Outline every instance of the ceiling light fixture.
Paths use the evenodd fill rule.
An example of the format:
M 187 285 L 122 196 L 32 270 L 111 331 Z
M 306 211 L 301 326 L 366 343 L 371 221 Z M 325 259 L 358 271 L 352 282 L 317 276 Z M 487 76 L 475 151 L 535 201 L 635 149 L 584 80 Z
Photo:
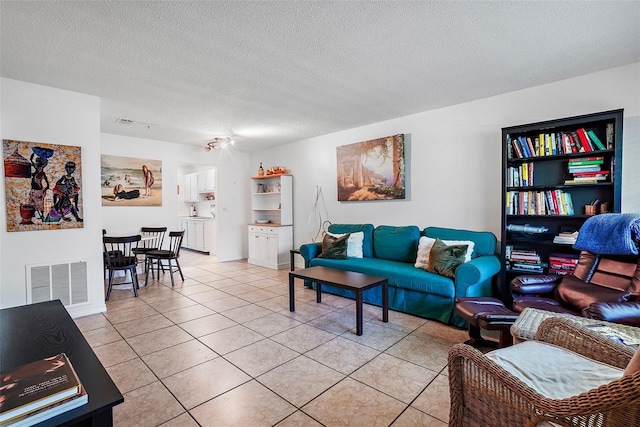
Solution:
M 233 138 L 229 137 L 217 137 L 210 141 L 205 145 L 205 149 L 206 151 L 210 151 L 219 147 L 223 149 L 224 149 L 230 146 L 233 146 L 235 142 Z

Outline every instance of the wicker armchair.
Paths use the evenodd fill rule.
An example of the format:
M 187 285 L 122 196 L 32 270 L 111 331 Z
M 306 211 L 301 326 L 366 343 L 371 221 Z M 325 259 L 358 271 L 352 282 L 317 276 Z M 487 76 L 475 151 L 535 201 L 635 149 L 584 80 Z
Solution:
M 451 403 L 449 427 L 472 427 L 533 426 L 550 421 L 560 426 L 640 426 L 640 371 L 575 396 L 556 400 L 541 395 L 473 347 L 459 343 L 451 348 L 448 362 Z M 635 352 L 630 348 L 601 336 L 566 319 L 555 317 L 543 321 L 536 335 L 536 340 L 559 346 L 589 358 L 624 370 Z

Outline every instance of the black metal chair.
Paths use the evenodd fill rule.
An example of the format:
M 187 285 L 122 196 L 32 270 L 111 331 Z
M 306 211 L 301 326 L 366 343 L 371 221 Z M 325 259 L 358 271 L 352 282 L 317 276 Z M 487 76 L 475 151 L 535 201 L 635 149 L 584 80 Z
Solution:
M 146 260 L 146 254 L 151 251 L 162 249 L 164 238 L 168 227 L 141 227 L 141 241 L 137 248 L 133 249 L 136 255 L 144 255 L 145 257 L 143 261 L 145 265 L 145 270 L 147 265 Z
M 121 284 L 131 283 L 136 297 L 138 296 L 138 291 L 139 287 L 136 270 L 137 264 L 137 258 L 134 251 L 141 239 L 140 235 L 117 237 L 103 236 L 104 259 L 106 267 L 108 271 L 108 286 L 105 301 L 109 300 L 113 284 L 114 271 L 123 271 L 126 279 L 126 272 L 129 271 L 131 278 L 131 282 L 124 282 Z
M 146 253 L 146 264 L 145 268 L 146 272 L 145 278 L 145 282 L 148 283 L 148 277 L 150 268 L 153 276 L 153 264 L 156 263 L 156 270 L 159 278 L 160 268 L 164 273 L 165 264 L 162 263 L 165 261 L 171 275 L 172 288 L 174 285 L 173 269 L 172 260 L 174 260 L 183 282 L 185 280 L 178 260 L 181 246 L 184 234 L 184 231 L 171 231 L 169 234 L 170 242 L 168 250 L 155 250 Z

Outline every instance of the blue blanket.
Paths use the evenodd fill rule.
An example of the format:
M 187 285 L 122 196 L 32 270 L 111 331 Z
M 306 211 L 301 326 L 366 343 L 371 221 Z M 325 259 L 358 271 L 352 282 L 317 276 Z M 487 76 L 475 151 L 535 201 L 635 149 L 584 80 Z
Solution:
M 609 255 L 637 255 L 640 243 L 640 214 L 633 213 L 621 214 L 611 213 L 613 214 L 603 214 L 594 216 L 586 220 L 580 229 L 578 237 L 576 242 L 573 246 L 574 249 L 588 251 L 596 254 Z

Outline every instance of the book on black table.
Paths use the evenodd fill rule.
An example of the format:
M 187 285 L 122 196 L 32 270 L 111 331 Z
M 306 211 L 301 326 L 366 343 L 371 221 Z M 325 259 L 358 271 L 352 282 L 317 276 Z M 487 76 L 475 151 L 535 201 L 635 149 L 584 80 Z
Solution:
M 32 425 L 84 404 L 88 402 L 88 397 L 81 384 L 66 354 L 62 353 L 54 356 L 29 363 L 7 372 L 0 373 L 0 425 Z

